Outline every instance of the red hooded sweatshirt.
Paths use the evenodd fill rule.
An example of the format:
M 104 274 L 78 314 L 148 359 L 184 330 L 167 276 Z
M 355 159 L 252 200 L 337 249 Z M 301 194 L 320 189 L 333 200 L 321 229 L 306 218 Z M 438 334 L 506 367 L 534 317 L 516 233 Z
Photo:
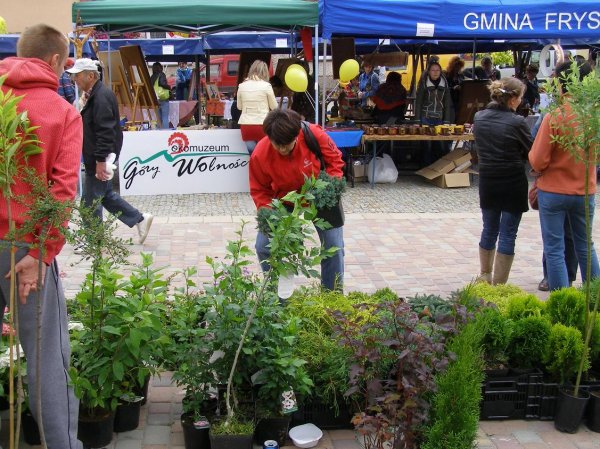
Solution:
M 33 58 L 20 58 L 12 57 L 0 61 L 0 76 L 8 75 L 1 89 L 5 92 L 11 89 L 16 96 L 24 96 L 18 105 L 18 111 L 27 111 L 31 125 L 40 127 L 35 131 L 40 141 L 43 152 L 28 159 L 27 165 L 34 168 L 42 180 L 51 184 L 50 191 L 55 198 L 62 201 L 75 199 L 80 163 L 83 134 L 81 117 L 74 107 L 57 94 L 58 78 L 50 66 L 42 60 Z M 64 243 L 64 239 L 55 228 L 45 244 L 44 262 L 49 264 L 60 251 Z M 13 200 L 11 204 L 12 214 L 17 230 L 27 219 L 27 206 Z M 8 231 L 7 205 L 5 198 L 0 198 L 0 236 L 5 237 Z M 16 179 L 12 189 L 14 197 L 26 194 L 30 191 L 29 186 L 20 179 Z M 35 244 L 28 253 L 36 259 L 40 259 L 40 252 L 36 245 L 34 234 L 29 234 L 23 240 Z
M 318 175 L 321 170 L 320 161 L 307 145 L 301 130 L 297 142 L 292 152 L 288 156 L 283 156 L 272 146 L 268 137 L 263 138 L 257 145 L 251 156 L 249 174 L 250 192 L 257 209 L 268 206 L 272 199 L 281 198 L 291 191 L 298 191 L 304 183 L 305 176 Z M 343 174 L 343 168 L 344 164 L 341 152 L 319 125 L 310 125 L 310 129 L 319 144 L 326 167 L 326 171 L 330 176 L 342 178 Z

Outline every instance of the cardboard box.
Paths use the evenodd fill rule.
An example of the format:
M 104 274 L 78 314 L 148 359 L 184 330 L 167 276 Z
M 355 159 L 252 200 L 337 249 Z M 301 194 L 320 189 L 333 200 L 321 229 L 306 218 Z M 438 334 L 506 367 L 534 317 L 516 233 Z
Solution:
M 367 165 L 359 164 L 361 165 L 352 165 L 352 173 L 354 180 L 354 182 L 367 182 L 367 175 L 366 168 L 367 170 Z
M 469 168 L 471 165 L 471 156 L 469 151 L 459 149 L 455 149 L 432 164 L 416 172 L 418 175 L 422 176 L 435 185 L 442 188 L 449 188 L 470 186 L 470 173 Z

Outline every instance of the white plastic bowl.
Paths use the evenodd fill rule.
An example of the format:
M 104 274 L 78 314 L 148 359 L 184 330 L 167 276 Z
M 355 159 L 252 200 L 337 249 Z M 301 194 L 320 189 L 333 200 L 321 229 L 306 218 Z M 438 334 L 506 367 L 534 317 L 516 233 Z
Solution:
M 316 446 L 323 435 L 323 433 L 316 425 L 309 423 L 294 427 L 289 430 L 289 435 L 293 442 L 296 447 L 303 448 L 311 448 Z

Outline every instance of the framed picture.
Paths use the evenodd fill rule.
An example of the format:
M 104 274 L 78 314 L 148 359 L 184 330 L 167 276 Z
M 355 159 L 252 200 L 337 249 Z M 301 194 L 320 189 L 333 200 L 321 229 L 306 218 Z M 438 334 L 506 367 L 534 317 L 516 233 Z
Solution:
M 209 99 L 215 100 L 219 100 L 220 98 L 220 93 L 217 84 L 211 83 L 207 83 L 206 86 L 206 91 Z

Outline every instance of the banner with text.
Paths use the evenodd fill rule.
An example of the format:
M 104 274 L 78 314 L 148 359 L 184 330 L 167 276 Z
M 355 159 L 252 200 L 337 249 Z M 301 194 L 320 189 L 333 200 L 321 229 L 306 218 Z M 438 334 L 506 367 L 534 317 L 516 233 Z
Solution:
M 168 194 L 249 192 L 248 172 L 249 156 L 239 130 L 167 130 L 155 131 L 125 132 L 123 146 L 119 161 L 120 190 L 122 195 L 145 195 Z

